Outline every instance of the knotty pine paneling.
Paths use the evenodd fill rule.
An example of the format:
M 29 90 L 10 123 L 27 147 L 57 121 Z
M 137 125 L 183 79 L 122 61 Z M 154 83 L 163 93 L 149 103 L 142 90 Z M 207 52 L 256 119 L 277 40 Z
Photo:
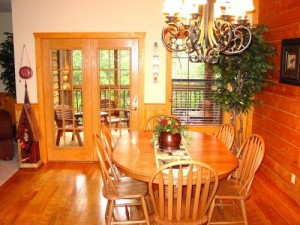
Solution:
M 296 25 L 299 21 L 298 22 L 300 11 L 300 7 L 296 8 L 292 8 L 289 10 L 286 8 L 280 8 L 275 11 L 271 16 L 265 17 L 259 17 L 259 23 L 264 24 L 268 24 L 268 26 L 269 28 L 280 27 L 292 24 L 295 23 Z
M 280 69 L 281 43 L 283 39 L 297 38 L 300 37 L 300 1 L 288 0 L 284 1 L 280 0 L 260 0 L 258 12 L 258 24 L 264 24 L 269 28 L 269 32 L 265 36 L 265 40 L 274 46 L 277 54 L 271 61 L 275 63 L 276 71 L 270 73 L 273 85 L 263 88 L 264 92 L 256 96 L 256 99 L 260 100 L 264 103 L 254 107 L 253 122 L 252 132 L 262 135 L 266 143 L 266 154 L 261 167 L 260 171 L 276 184 L 279 188 L 293 199 L 300 205 L 300 153 L 300 87 L 296 86 L 279 83 Z M 290 181 L 292 173 L 296 175 L 296 184 L 292 184 Z
M 143 124 L 144 125 L 149 118 L 156 115 L 161 114 L 169 114 L 166 110 L 166 105 L 164 104 L 157 104 L 145 103 L 144 106 Z
M 291 176 L 291 173 L 290 173 L 283 167 L 267 155 L 266 155 L 264 159 L 264 165 L 271 169 L 274 174 L 280 178 L 282 182 L 286 183 L 287 187 L 288 185 L 291 190 L 292 188 L 291 184 L 290 186 L 290 181 L 289 177 Z
M 275 171 L 277 172 L 279 177 L 283 177 L 288 184 L 290 184 L 290 180 L 291 172 L 288 171 L 296 171 L 298 170 L 293 169 L 297 167 L 296 162 L 292 159 L 288 157 L 280 151 L 272 146 L 268 144 L 267 146 L 266 153 L 266 158 L 273 161 L 276 166 L 274 170 Z M 286 164 L 282 165 L 278 163 L 280 160 L 284 160 L 285 163 Z
M 279 124 L 277 127 L 282 130 L 278 131 L 279 133 L 283 130 L 289 134 L 287 135 L 293 135 L 293 131 L 295 133 L 299 133 L 300 131 L 300 117 L 297 115 L 292 114 L 288 112 L 284 111 L 279 108 L 269 107 L 271 106 L 265 105 L 261 105 L 256 107 L 255 108 L 256 113 L 261 114 L 273 121 L 274 124 Z M 291 130 L 287 131 L 286 130 L 287 126 Z M 300 139 L 299 142 L 295 142 L 300 144 Z
M 265 92 L 273 93 L 273 94 L 289 98 L 292 100 L 290 101 L 296 100 L 300 101 L 300 90 L 299 86 L 290 85 L 286 84 L 283 84 L 278 82 L 279 78 L 278 76 L 278 80 L 273 84 L 275 85 L 266 87 L 264 89 Z M 277 97 L 279 96 L 275 96 Z
M 289 11 L 292 9 L 299 7 L 300 7 L 300 1 L 291 0 L 279 1 L 275 1 L 269 0 L 271 1 L 259 1 L 259 14 L 262 15 L 267 18 L 270 17 L 274 17 L 279 14 L 282 13 Z
M 269 28 L 269 32 L 265 36 L 265 40 L 275 47 L 277 54 L 272 61 L 275 63 L 276 71 L 271 73 L 271 79 L 275 84 L 264 88 L 264 93 L 256 96 L 256 98 L 264 103 L 254 108 L 253 123 L 253 133 L 258 133 L 265 139 L 266 145 L 266 157 L 262 164 L 261 171 L 283 191 L 300 204 L 300 161 L 300 147 L 299 149 L 300 141 L 300 87 L 296 86 L 279 83 L 280 70 L 281 42 L 283 39 L 300 38 L 300 1 L 288 0 L 259 0 L 258 19 L 258 24 L 264 24 Z M 296 184 L 290 183 L 290 177 L 292 173 L 296 174 Z
M 296 36 L 299 36 L 300 32 L 299 25 L 298 23 L 294 23 L 284 26 L 280 27 L 276 27 L 270 28 L 268 27 L 270 32 L 267 34 L 265 40 L 268 41 L 273 41 L 273 44 L 276 40 L 281 46 L 281 40 L 284 39 L 288 39 L 292 38 Z
M 16 100 L 10 95 L 6 93 L 2 92 L 1 94 L 0 92 L 0 109 L 4 110 L 9 112 L 12 118 L 13 125 L 14 124 L 16 124 L 15 108 Z
M 275 148 L 281 151 L 282 153 L 296 162 L 297 162 L 297 158 L 300 150 L 299 145 L 297 146 L 291 143 L 288 135 L 284 134 L 285 130 L 283 130 L 282 125 L 274 123 L 275 122 L 270 120 L 266 117 L 262 116 L 262 115 L 255 112 L 253 116 L 253 121 L 255 121 L 254 125 L 253 126 L 253 133 L 258 133 L 259 131 L 260 136 L 263 132 L 263 137 L 266 143 L 271 145 Z M 298 169 L 296 166 L 294 169 Z M 259 124 L 259 126 L 256 125 Z M 286 162 L 281 162 L 284 163 Z
M 266 105 L 285 111 L 289 113 L 294 114 L 300 116 L 300 106 L 299 108 L 300 101 L 292 98 L 288 98 L 284 96 L 276 94 L 277 93 L 264 92 L 263 94 L 259 93 L 261 94 L 256 95 L 256 99 L 264 102 L 262 103 L 265 105 Z

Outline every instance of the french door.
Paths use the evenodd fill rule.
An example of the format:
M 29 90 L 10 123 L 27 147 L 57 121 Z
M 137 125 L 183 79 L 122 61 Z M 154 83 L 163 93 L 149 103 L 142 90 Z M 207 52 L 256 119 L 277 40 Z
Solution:
M 125 133 L 138 129 L 139 109 L 137 103 L 144 101 L 139 94 L 140 81 L 139 64 L 139 38 L 116 38 L 104 36 L 100 38 L 79 37 L 72 38 L 70 34 L 63 38 L 50 37 L 39 39 L 39 35 L 35 34 L 40 58 L 37 62 L 41 67 L 40 74 L 37 70 L 39 81 L 39 97 L 41 125 L 44 138 L 41 142 L 41 150 L 49 161 L 95 161 L 95 156 L 93 142 L 93 134 L 100 132 L 101 121 L 108 123 L 115 138 Z

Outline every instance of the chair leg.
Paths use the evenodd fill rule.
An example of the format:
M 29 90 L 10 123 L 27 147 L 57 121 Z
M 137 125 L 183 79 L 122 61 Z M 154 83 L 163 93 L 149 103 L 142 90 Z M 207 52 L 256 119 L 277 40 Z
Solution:
M 144 198 L 146 198 L 146 202 L 148 207 L 148 212 L 150 215 L 152 211 L 152 207 L 149 194 Z
M 115 205 L 115 201 L 113 200 L 108 200 L 107 204 L 106 213 L 105 212 L 106 218 L 106 224 L 111 224 L 112 217 L 113 213 L 113 210 Z
M 233 200 L 232 199 L 233 211 L 234 216 L 236 216 L 236 206 L 237 208 L 236 202 L 237 201 Z
M 79 144 L 79 146 L 83 146 L 83 143 L 81 139 L 80 132 L 79 131 L 75 131 L 76 136 Z
M 209 225 L 211 221 L 212 216 L 214 211 L 215 205 L 215 198 L 214 198 L 209 209 L 208 214 L 208 223 L 207 224 Z
M 245 201 L 243 200 L 241 200 L 241 206 L 242 212 L 244 223 L 246 225 L 248 225 L 247 219 L 246 208 Z
M 57 133 L 56 142 L 56 146 L 59 146 L 60 143 L 60 139 L 63 131 L 62 130 L 58 130 Z
M 150 220 L 149 216 L 147 203 L 145 197 L 142 197 L 141 200 L 143 210 L 145 218 L 147 225 L 150 225 Z

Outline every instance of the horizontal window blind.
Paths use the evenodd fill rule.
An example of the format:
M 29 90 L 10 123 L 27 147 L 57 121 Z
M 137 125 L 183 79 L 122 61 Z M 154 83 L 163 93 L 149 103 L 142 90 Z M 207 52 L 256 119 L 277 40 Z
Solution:
M 221 108 L 215 104 L 213 100 L 210 97 L 212 90 L 212 88 L 215 84 L 215 77 L 210 66 L 200 63 L 190 63 L 186 54 L 178 53 L 173 53 L 172 68 L 172 114 L 177 116 L 182 123 L 188 125 L 218 125 L 222 123 L 222 117 Z

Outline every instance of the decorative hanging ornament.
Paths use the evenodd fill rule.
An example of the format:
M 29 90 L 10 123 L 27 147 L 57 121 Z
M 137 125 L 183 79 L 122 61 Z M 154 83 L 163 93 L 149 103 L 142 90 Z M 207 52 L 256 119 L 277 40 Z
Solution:
M 27 66 L 24 66 L 19 69 L 19 73 L 20 77 L 24 79 L 28 79 L 32 77 L 33 73 L 31 68 Z
M 24 79 L 28 79 L 32 77 L 33 73 L 32 69 L 31 68 L 29 59 L 25 44 L 24 43 L 23 47 L 21 60 L 19 72 L 19 76 Z M 24 51 L 26 52 L 27 59 L 29 66 L 22 66 L 23 61 Z

